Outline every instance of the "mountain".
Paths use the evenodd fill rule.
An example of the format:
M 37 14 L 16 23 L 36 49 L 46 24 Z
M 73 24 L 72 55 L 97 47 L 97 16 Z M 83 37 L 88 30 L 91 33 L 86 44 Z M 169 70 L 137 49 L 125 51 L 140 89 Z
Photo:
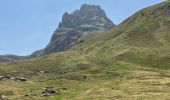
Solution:
M 83 4 L 80 9 L 75 11 L 70 14 L 66 12 L 63 16 L 62 18 L 62 22 L 60 22 L 58 27 L 54 33 L 52 37 L 50 42 L 45 49 L 38 50 L 34 52 L 29 56 L 29 58 L 33 58 L 39 56 L 56 52 L 63 51 L 68 48 L 78 43 L 83 41 L 80 39 L 88 33 L 96 31 L 102 31 L 106 30 L 115 26 L 110 19 L 106 16 L 105 12 L 101 7 L 97 5 L 93 5 Z M 11 61 L 23 59 L 28 58 L 28 57 L 21 57 L 19 56 L 11 57 L 4 55 L 2 56 L 0 56 L 0 62 L 5 61 Z
M 98 32 L 93 32 L 82 37 L 81 38 L 82 42 L 77 43 L 71 47 L 61 52 L 54 53 L 47 55 L 45 55 L 35 58 L 17 62 L 0 63 L 0 71 L 1 75 L 20 76 L 28 78 L 28 82 L 2 81 L 0 93 L 3 94 L 7 94 L 10 99 L 26 99 L 31 97 L 31 99 L 43 100 L 46 99 L 53 100 L 57 99 L 62 100 L 87 100 L 92 99 L 96 100 L 100 99 L 105 100 L 115 99 L 126 100 L 165 100 L 169 99 L 170 95 L 170 29 L 170 2 L 168 1 L 143 9 L 128 18 L 120 24 L 113 28 Z M 42 90 L 45 87 L 54 87 L 58 90 L 57 95 L 45 97 L 41 96 Z M 39 51 L 34 54 L 42 53 L 42 49 Z M 63 25 L 61 24 L 58 26 L 63 27 Z
M 50 42 L 44 50 L 44 53 L 47 54 L 51 53 L 65 50 L 65 49 L 70 47 L 74 45 L 79 42 L 80 42 L 81 38 L 87 33 L 95 31 L 103 31 L 107 29 L 111 28 L 115 26 L 112 22 L 106 15 L 104 11 L 100 6 L 94 5 L 83 4 L 80 9 L 75 11 L 71 13 L 70 14 L 66 12 L 63 16 L 62 19 L 62 23 L 61 21 L 58 27 L 54 33 L 52 37 Z
M 6 62 L 10 61 L 21 60 L 29 58 L 26 56 L 22 56 L 10 55 L 0 55 L 0 62 Z

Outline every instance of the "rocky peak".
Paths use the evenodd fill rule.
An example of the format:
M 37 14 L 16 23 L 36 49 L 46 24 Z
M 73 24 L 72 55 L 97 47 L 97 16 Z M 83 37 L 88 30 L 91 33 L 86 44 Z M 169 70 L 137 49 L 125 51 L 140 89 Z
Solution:
M 59 28 L 73 28 L 80 27 L 86 25 L 86 26 L 89 25 L 93 27 L 99 28 L 100 29 L 105 28 L 103 29 L 108 28 L 109 28 L 113 26 L 114 25 L 110 19 L 108 19 L 103 9 L 101 9 L 101 7 L 97 5 L 93 5 L 83 4 L 80 9 L 75 11 L 71 13 L 70 14 L 66 12 L 66 14 L 65 12 L 62 18 L 62 22 L 59 24 Z
M 83 4 L 80 8 L 79 10 L 75 10 L 74 12 L 70 13 L 66 12 L 63 14 L 62 21 L 60 22 L 58 27 L 54 33 L 49 44 L 47 46 L 43 51 L 43 54 L 47 54 L 55 52 L 62 51 L 74 45 L 80 41 L 80 40 L 84 35 L 84 33 L 95 31 L 101 31 L 105 30 L 114 26 L 114 25 L 111 20 L 107 17 L 103 9 L 101 9 L 101 7 L 97 5 L 93 5 Z M 36 54 L 37 56 L 37 53 Z

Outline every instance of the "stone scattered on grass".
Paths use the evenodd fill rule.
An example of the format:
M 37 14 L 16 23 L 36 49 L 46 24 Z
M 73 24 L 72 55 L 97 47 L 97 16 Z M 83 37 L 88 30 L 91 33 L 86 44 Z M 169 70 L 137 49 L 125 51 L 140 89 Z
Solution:
M 59 88 L 58 90 L 54 89 L 54 87 L 47 87 L 43 90 L 42 95 L 45 96 L 52 96 L 60 93 L 60 92 Z
M 18 81 L 26 81 L 26 78 L 21 77 L 17 77 L 13 80 Z
M 1 95 L 0 98 L 0 100 L 5 100 L 7 96 L 3 95 Z
M 39 72 L 43 74 L 45 73 L 49 73 L 48 72 L 47 70 L 43 70 Z
M 46 87 L 42 90 L 36 90 L 32 89 L 27 92 L 27 94 L 25 94 L 25 97 L 40 96 L 44 96 L 43 97 L 49 96 L 53 96 L 59 94 L 63 91 L 65 91 L 69 89 L 66 87 L 57 88 L 51 87 Z
M 0 76 L 0 80 L 3 80 L 10 79 L 10 76 L 8 75 L 6 76 Z
M 6 78 L 4 76 L 0 76 L 0 80 L 4 80 Z
M 6 76 L 0 76 L 0 81 L 10 79 L 10 80 L 21 81 L 26 81 L 26 78 L 20 77 L 11 77 L 8 75 Z

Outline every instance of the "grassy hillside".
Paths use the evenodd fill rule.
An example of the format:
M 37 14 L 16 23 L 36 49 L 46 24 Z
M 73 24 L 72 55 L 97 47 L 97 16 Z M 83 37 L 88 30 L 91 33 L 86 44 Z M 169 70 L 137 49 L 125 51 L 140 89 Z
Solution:
M 85 42 L 78 45 L 73 48 L 73 50 L 77 50 L 77 48 L 82 52 L 95 53 L 98 57 L 99 55 L 103 58 L 105 56 L 106 56 L 111 59 L 124 60 L 142 65 L 159 68 L 169 68 L 169 63 L 170 51 L 169 53 L 170 47 L 170 35 L 169 31 L 170 27 L 170 23 L 169 19 L 170 15 L 169 9 L 170 11 L 170 4 L 169 2 L 166 2 L 159 4 L 152 7 L 146 8 L 138 12 L 134 15 L 130 17 L 119 25 L 111 30 L 108 31 L 104 33 L 99 34 L 90 34 L 86 39 L 85 37 Z M 160 66 L 158 65 L 161 64 Z
M 8 80 L 0 81 L 0 95 L 7 95 L 7 98 L 14 100 L 22 99 L 35 100 L 66 100 L 70 99 L 75 100 L 113 100 L 117 99 L 126 100 L 166 100 L 170 98 L 170 35 L 169 31 L 170 27 L 170 2 L 163 2 L 163 3 L 144 9 L 138 12 L 114 28 L 105 32 L 99 33 L 92 33 L 83 38 L 81 42 L 65 51 L 64 52 L 56 53 L 28 60 L 22 61 L 3 63 L 0 64 L 0 75 L 9 75 L 13 77 L 21 76 L 27 78 L 27 82 L 17 82 L 12 80 Z M 56 89 L 60 89 L 60 93 L 54 96 L 43 97 L 41 93 L 44 87 L 55 87 Z M 47 71 L 46 73 L 42 73 L 39 71 Z M 25 97 L 26 94 L 29 94 L 29 97 Z M 34 91 L 34 93 L 30 93 L 30 91 Z M 68 88 L 63 90 L 62 88 Z

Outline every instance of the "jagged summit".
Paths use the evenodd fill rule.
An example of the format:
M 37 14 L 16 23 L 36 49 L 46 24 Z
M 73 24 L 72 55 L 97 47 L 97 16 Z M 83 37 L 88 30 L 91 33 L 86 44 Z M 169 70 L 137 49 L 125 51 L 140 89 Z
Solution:
M 62 21 L 60 22 L 58 27 L 54 33 L 52 37 L 50 42 L 45 49 L 44 48 L 43 54 L 47 54 L 51 53 L 66 50 L 64 49 L 68 48 L 76 43 L 80 40 L 84 33 L 95 31 L 102 31 L 113 27 L 114 25 L 111 20 L 107 17 L 104 11 L 100 6 L 96 5 L 83 4 L 80 8 L 79 10 L 75 10 L 75 11 L 69 14 L 70 13 L 66 12 L 63 14 Z
M 93 5 L 83 4 L 79 10 L 77 10 L 70 14 L 66 12 L 64 14 L 62 18 L 62 22 L 60 23 L 58 28 L 69 28 L 86 27 L 95 27 L 100 29 L 104 28 L 103 29 L 112 27 L 114 25 L 110 19 L 108 19 L 103 9 L 101 9 L 101 7 L 97 5 Z

